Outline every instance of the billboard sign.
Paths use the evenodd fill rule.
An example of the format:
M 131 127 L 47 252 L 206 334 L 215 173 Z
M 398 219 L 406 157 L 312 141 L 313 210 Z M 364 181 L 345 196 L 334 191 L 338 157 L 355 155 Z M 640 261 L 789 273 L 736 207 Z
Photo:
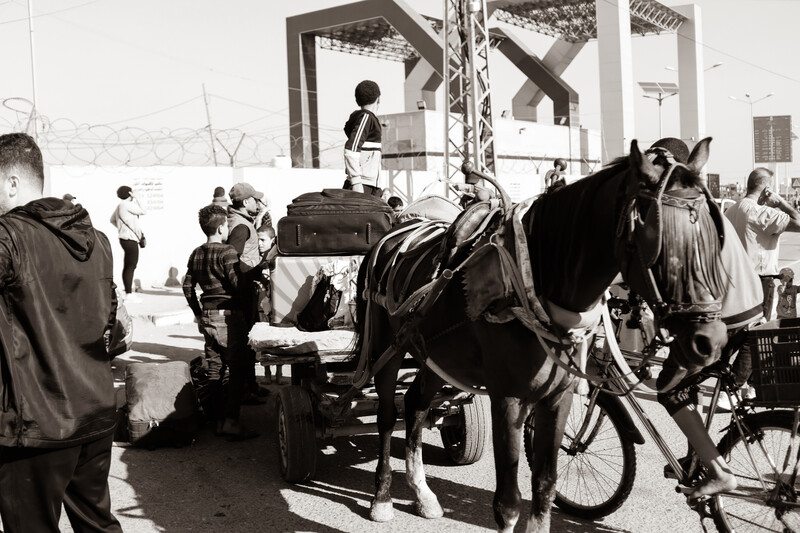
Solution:
M 708 188 L 714 198 L 720 198 L 720 174 L 707 173 Z
M 786 114 L 781 116 L 765 116 L 753 118 L 753 126 L 755 163 L 764 163 L 792 162 L 792 149 L 791 116 Z

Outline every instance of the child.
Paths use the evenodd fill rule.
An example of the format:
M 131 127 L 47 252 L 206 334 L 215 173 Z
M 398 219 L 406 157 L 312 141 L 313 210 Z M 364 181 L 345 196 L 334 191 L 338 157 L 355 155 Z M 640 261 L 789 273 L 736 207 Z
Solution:
M 789 268 L 784 268 L 780 270 L 780 281 L 781 285 L 778 288 L 777 319 L 788 318 L 797 318 L 797 294 L 800 286 L 793 284 L 794 271 Z
M 404 210 L 404 206 L 403 201 L 400 197 L 394 196 L 390 196 L 387 201 L 388 205 L 392 208 L 393 212 L 393 223 L 398 223 L 397 218 L 402 211 Z
M 257 303 L 258 321 L 263 322 L 269 322 L 271 317 L 271 286 L 270 281 L 271 273 L 275 266 L 275 258 L 277 254 L 276 234 L 274 228 L 268 224 L 264 224 L 257 230 L 258 244 L 258 251 L 262 258 L 259 266 L 261 270 L 261 274 L 256 283 Z M 265 364 L 265 379 L 267 383 L 272 383 L 272 378 L 271 367 Z M 281 367 L 277 366 L 277 381 L 280 385 L 281 371 Z
M 275 257 L 277 256 L 276 235 L 274 228 L 270 225 L 264 224 L 257 230 L 258 244 L 258 250 L 261 257 L 261 261 L 259 265 L 261 268 L 261 275 L 257 282 L 258 290 L 257 305 L 258 309 L 259 321 L 268 322 L 271 311 L 270 294 L 270 276 L 275 264 Z
M 246 284 L 240 270 L 238 255 L 232 245 L 224 244 L 228 236 L 227 214 L 225 209 L 217 205 L 211 205 L 201 208 L 198 215 L 200 225 L 208 241 L 191 252 L 183 285 L 184 295 L 195 316 L 198 327 L 205 340 L 205 356 L 211 390 L 212 415 L 215 422 L 215 433 L 226 437 L 230 440 L 241 440 L 257 437 L 257 433 L 246 428 L 239 420 L 241 404 L 247 380 L 247 324 L 243 311 L 243 301 L 239 293 Z M 223 394 L 222 381 L 226 366 L 229 370 L 228 393 Z M 195 284 L 202 288 L 202 296 L 198 302 Z
M 343 188 L 374 195 L 381 198 L 382 192 L 377 183 L 381 167 L 381 123 L 375 114 L 380 101 L 380 88 L 374 81 L 364 80 L 357 85 L 355 91 L 355 99 L 360 108 L 352 113 L 345 125 L 344 131 L 348 138 L 345 144 L 344 150 L 345 168 L 347 176 Z

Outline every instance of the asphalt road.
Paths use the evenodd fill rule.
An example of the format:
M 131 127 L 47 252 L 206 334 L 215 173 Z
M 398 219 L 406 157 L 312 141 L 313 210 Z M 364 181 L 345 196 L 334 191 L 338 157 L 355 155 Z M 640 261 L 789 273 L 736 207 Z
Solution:
M 494 472 L 491 449 L 473 466 L 453 466 L 442 449 L 438 431 L 426 431 L 424 452 L 429 483 L 446 511 L 443 519 L 426 520 L 414 515 L 410 490 L 404 480 L 403 433 L 395 432 L 392 447 L 394 476 L 395 518 L 391 523 L 375 524 L 368 519 L 376 462 L 376 436 L 341 437 L 320 443 L 317 474 L 313 481 L 299 486 L 283 482 L 278 472 L 278 454 L 274 434 L 274 392 L 266 405 L 244 407 L 243 420 L 262 431 L 260 438 L 234 444 L 214 436 L 208 427 L 203 428 L 194 446 L 149 451 L 121 445 L 114 447 L 110 480 L 113 510 L 127 533 L 173 532 L 365 532 L 483 532 L 496 530 L 491 508 L 494 486 Z M 674 491 L 675 482 L 663 478 L 662 469 L 665 462 L 649 438 L 647 444 L 637 447 L 638 471 L 634 491 L 624 506 L 611 516 L 597 523 L 581 521 L 554 509 L 552 532 L 681 532 L 702 531 L 697 516 L 685 506 L 684 498 Z M 130 361 L 189 360 L 201 353 L 202 342 L 193 325 L 158 327 L 137 319 L 134 349 L 116 360 L 116 372 L 121 379 L 125 364 Z M 653 401 L 645 400 L 647 411 L 679 455 L 686 451 L 681 436 L 662 408 Z M 530 499 L 530 473 L 525 458 L 521 459 L 519 482 L 527 510 Z M 72 531 L 63 516 L 62 531 Z

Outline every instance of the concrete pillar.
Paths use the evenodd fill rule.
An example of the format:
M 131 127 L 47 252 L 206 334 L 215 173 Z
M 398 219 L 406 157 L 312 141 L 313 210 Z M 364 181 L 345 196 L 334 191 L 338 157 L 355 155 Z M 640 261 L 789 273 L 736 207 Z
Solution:
M 679 28 L 677 34 L 678 65 L 679 79 L 680 129 L 681 138 L 691 147 L 706 135 L 705 102 L 703 49 L 703 39 L 700 7 L 690 4 L 671 8 L 688 19 Z
M 628 0 L 596 0 L 599 70 L 601 101 L 601 131 L 602 141 L 601 158 L 604 164 L 628 152 L 630 144 L 635 134 L 632 59 L 630 27 L 630 9 Z
M 411 112 L 419 110 L 417 102 L 421 101 L 425 102 L 426 109 L 431 110 L 436 110 L 436 90 L 441 84 L 442 78 L 428 62 L 420 58 L 405 61 L 405 83 L 404 88 L 405 108 L 405 112 Z
M 316 43 L 314 34 L 302 34 L 292 29 L 292 18 L 287 18 L 287 47 L 289 90 L 289 106 L 292 166 L 302 168 L 319 168 L 319 138 L 316 67 Z

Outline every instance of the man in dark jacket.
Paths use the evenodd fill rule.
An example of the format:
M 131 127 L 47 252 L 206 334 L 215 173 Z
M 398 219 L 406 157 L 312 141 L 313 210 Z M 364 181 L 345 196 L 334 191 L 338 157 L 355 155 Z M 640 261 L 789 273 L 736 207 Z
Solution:
M 55 198 L 43 198 L 43 165 L 41 153 L 31 136 L 20 133 L 0 135 L 0 339 L 0 512 L 5 532 L 57 532 L 62 503 L 75 531 L 120 532 L 122 528 L 111 513 L 108 483 L 116 405 L 110 362 L 104 341 L 115 318 L 117 306 L 110 245 L 106 236 L 93 228 L 87 210 Z

